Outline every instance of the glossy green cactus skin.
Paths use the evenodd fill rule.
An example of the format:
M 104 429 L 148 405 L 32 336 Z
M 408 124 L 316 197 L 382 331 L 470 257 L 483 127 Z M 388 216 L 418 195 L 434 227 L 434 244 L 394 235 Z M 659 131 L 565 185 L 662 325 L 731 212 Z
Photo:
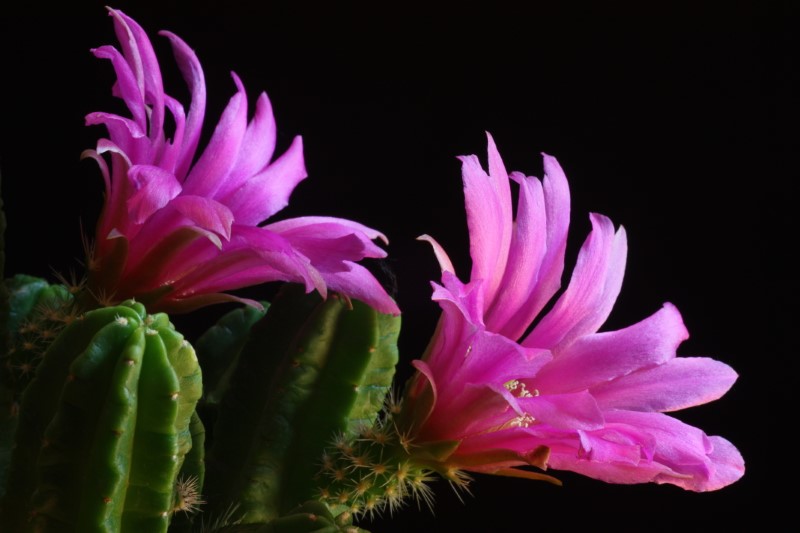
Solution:
M 0 527 L 3 531 L 152 532 L 166 531 L 175 506 L 175 484 L 186 455 L 192 447 L 191 419 L 202 388 L 200 370 L 193 350 L 163 314 L 148 315 L 141 304 L 127 302 L 118 306 L 91 311 L 69 325 L 52 343 L 23 397 L 7 492 L 0 513 Z
M 273 302 L 266 316 L 254 326 L 238 360 L 238 366 L 231 378 L 230 386 L 222 400 L 208 462 L 208 513 L 221 515 L 232 504 L 238 504 L 239 517 L 246 523 L 266 523 L 285 515 L 302 502 L 317 497 L 316 474 L 320 470 L 323 451 L 337 435 L 355 433 L 357 429 L 374 421 L 390 386 L 397 360 L 396 338 L 399 332 L 399 317 L 383 316 L 361 302 L 349 302 L 331 294 L 324 302 L 316 293 L 305 294 L 300 286 L 286 286 Z

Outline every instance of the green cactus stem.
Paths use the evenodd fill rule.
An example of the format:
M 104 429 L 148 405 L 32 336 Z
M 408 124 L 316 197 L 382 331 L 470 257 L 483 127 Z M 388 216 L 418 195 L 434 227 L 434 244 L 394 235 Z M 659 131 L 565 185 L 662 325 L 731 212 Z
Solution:
M 201 433 L 190 426 L 195 405 L 201 394 L 201 375 L 194 351 L 163 314 L 148 315 L 141 304 L 126 302 L 118 306 L 88 312 L 65 328 L 49 347 L 35 376 L 23 396 L 7 491 L 0 510 L 0 527 L 2 531 L 165 532 L 176 506 L 176 484 L 186 455 L 192 449 L 192 435 Z
M 43 279 L 25 275 L 16 275 L 1 284 L 8 295 L 8 310 L 5 322 L 8 341 L 8 350 L 3 354 L 0 366 L 0 380 L 5 388 L 11 391 L 11 410 L 16 409 L 23 392 L 31 380 L 48 347 L 63 328 L 74 320 L 77 314 L 73 305 L 73 298 L 67 287 L 59 284 L 51 285 Z
M 429 484 L 436 479 L 436 472 L 423 457 L 430 454 L 444 456 L 451 454 L 458 443 L 443 443 L 440 449 L 424 450 L 417 447 L 410 441 L 408 436 L 399 433 L 393 421 L 390 403 L 383 418 L 371 427 L 365 428 L 354 438 L 342 434 L 324 451 L 322 465 L 315 477 L 318 487 L 317 497 L 330 508 L 338 524 L 344 527 L 355 519 L 367 516 L 371 518 L 386 512 L 390 514 L 410 500 L 426 505 L 432 509 L 433 494 Z M 462 472 L 454 470 L 439 472 L 458 488 L 465 488 L 467 480 Z
M 222 399 L 208 460 L 208 513 L 221 515 L 232 506 L 238 506 L 238 517 L 244 523 L 267 523 L 284 515 L 299 504 L 316 496 L 315 474 L 319 469 L 323 450 L 337 434 L 354 434 L 358 428 L 371 425 L 377 416 L 391 383 L 397 359 L 396 339 L 399 332 L 399 317 L 383 316 L 361 302 L 351 302 L 332 294 L 324 302 L 316 293 L 305 294 L 301 286 L 286 285 L 276 297 L 265 317 L 252 328 L 249 338 L 238 357 L 238 365 L 230 380 L 230 386 Z
M 32 379 L 47 348 L 63 328 L 75 318 L 72 296 L 66 287 L 59 285 L 51 285 L 41 278 L 23 275 L 18 275 L 0 282 L 0 316 L 2 320 L 2 341 L 3 351 L 0 355 L 0 498 L 5 493 L 6 477 L 17 424 L 20 400 L 24 391 Z
M 257 321 L 263 318 L 270 304 L 266 302 L 262 302 L 263 310 L 248 306 L 231 311 L 218 320 L 216 324 L 210 328 L 194 342 L 198 358 L 203 369 L 205 394 L 204 401 L 213 404 L 218 403 L 228 386 L 232 372 L 236 367 L 238 355 L 247 340 L 250 330 Z

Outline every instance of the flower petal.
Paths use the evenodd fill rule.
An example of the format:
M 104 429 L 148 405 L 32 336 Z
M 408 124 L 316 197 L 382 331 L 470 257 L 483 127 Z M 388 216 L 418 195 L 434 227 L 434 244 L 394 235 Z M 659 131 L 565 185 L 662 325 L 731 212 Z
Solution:
M 245 132 L 237 160 L 225 184 L 220 188 L 219 195 L 223 196 L 229 192 L 238 188 L 247 180 L 266 168 L 270 161 L 274 152 L 276 139 L 276 127 L 271 104 L 266 94 L 262 92 L 256 103 L 255 114 Z
M 230 206 L 237 214 L 237 220 L 244 224 L 255 225 L 275 214 L 288 204 L 289 197 L 298 183 L 307 177 L 304 161 L 302 139 L 298 135 L 284 154 L 257 174 L 251 177 L 237 188 L 221 196 L 223 202 Z
M 287 219 L 271 223 L 267 226 L 274 232 L 284 234 L 289 234 L 299 229 L 322 225 L 337 225 L 343 228 L 348 228 L 349 232 L 362 233 L 367 236 L 368 239 L 373 240 L 379 239 L 388 245 L 388 239 L 381 233 L 376 230 L 354 221 L 350 220 L 333 217 L 313 216 L 306 216 Z
M 364 302 L 383 314 L 400 315 L 400 310 L 395 302 L 370 272 L 362 266 L 351 261 L 343 261 L 344 270 L 329 271 L 319 266 L 319 270 L 329 290 L 335 291 Z
M 204 116 L 206 100 L 206 90 L 202 68 L 193 50 L 181 39 L 173 33 L 161 30 L 160 35 L 167 37 L 171 43 L 175 59 L 183 77 L 189 88 L 191 96 L 191 103 L 187 117 L 184 136 L 180 139 L 176 134 L 175 143 L 179 148 L 179 153 L 176 157 L 175 175 L 181 182 L 185 179 L 194 157 L 201 133 Z
M 578 339 L 541 371 L 536 378 L 535 387 L 544 393 L 559 393 L 577 391 L 596 386 L 645 367 L 662 364 L 675 357 L 677 346 L 689 336 L 677 309 L 667 302 L 662 309 L 636 324 L 622 330 L 587 335 Z
M 605 321 L 612 308 L 620 289 L 624 272 L 627 249 L 626 235 L 622 227 L 615 235 L 612 221 L 601 215 L 591 214 L 593 229 L 580 251 L 569 286 L 552 309 L 523 341 L 523 345 L 535 347 L 548 347 L 557 353 L 562 346 L 566 346 L 581 336 L 596 332 Z
M 246 128 L 247 120 L 247 104 L 245 91 L 239 79 L 233 74 L 238 90 L 236 94 L 230 99 L 211 138 L 208 145 L 191 170 L 184 183 L 185 194 L 212 198 L 225 181 L 236 160 Z
M 490 137 L 489 144 L 490 174 L 485 173 L 476 156 L 463 156 L 459 158 L 462 162 L 462 176 L 470 239 L 470 253 L 473 263 L 470 278 L 484 280 L 486 302 L 491 302 L 500 283 L 507 263 L 512 231 L 510 186 L 493 142 Z
M 546 251 L 546 225 L 543 190 L 540 181 L 513 173 L 512 177 L 520 184 L 518 214 L 514 224 L 507 266 L 497 294 L 491 303 L 487 303 L 488 307 L 485 317 L 489 329 L 503 334 L 512 339 L 518 339 L 526 330 L 538 311 L 532 308 L 528 303 L 534 293 L 541 263 Z
M 149 165 L 133 165 L 128 172 L 129 179 L 134 183 L 135 193 L 128 198 L 127 205 L 130 215 L 136 224 L 142 224 L 156 211 L 164 206 L 181 192 L 181 187 L 173 174 L 155 166 Z
M 567 179 L 561 167 L 555 158 L 546 154 L 542 154 L 545 174 L 543 181 L 544 204 L 546 223 L 546 250 L 538 269 L 536 285 L 531 291 L 531 295 L 527 303 L 527 316 L 536 317 L 559 289 L 564 268 L 564 261 L 570 217 L 570 195 Z
M 212 232 L 226 239 L 230 239 L 231 233 L 231 228 L 234 218 L 233 213 L 224 205 L 211 199 L 200 196 L 185 195 L 181 195 L 171 202 L 170 206 L 192 221 L 195 225 L 201 228 Z
M 592 393 L 600 404 L 606 409 L 623 409 L 639 411 L 673 411 L 707 403 L 722 397 L 731 387 L 739 376 L 727 365 L 709 358 L 694 358 L 682 357 L 673 359 L 661 365 L 629 374 L 592 389 Z
M 139 24 L 119 10 L 109 9 L 111 15 L 115 20 L 115 28 L 126 57 L 133 66 L 141 91 L 145 98 L 145 102 L 150 105 L 150 128 L 149 135 L 153 140 L 158 142 L 163 141 L 164 109 L 164 96 L 163 87 L 159 65 L 149 38 Z
M 125 58 L 117 49 L 110 45 L 106 45 L 91 50 L 96 57 L 110 60 L 114 69 L 117 79 L 114 89 L 118 96 L 122 98 L 132 115 L 136 124 L 141 131 L 146 131 L 147 127 L 147 121 L 145 105 L 143 95 L 138 87 L 135 75 Z

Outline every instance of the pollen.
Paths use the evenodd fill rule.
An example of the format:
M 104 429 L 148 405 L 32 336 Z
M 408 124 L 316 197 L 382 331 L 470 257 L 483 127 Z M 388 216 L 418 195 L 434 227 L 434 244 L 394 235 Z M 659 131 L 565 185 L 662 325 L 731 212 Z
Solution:
M 535 417 L 527 413 L 523 414 L 525 415 L 521 415 L 513 419 L 509 422 L 509 427 L 520 427 L 527 428 L 536 421 Z
M 504 387 L 509 391 L 516 394 L 516 397 L 521 398 L 528 398 L 536 396 L 539 396 L 539 391 L 536 389 L 532 392 L 528 390 L 525 383 L 523 383 L 516 379 L 512 379 L 504 384 Z

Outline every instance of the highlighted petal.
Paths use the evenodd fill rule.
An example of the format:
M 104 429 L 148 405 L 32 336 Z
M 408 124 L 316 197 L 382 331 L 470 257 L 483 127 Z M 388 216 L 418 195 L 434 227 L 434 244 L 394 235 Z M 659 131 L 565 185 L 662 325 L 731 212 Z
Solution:
M 723 396 L 731 387 L 738 376 L 729 366 L 709 358 L 694 358 L 683 357 L 673 359 L 661 365 L 641 371 L 633 373 L 592 389 L 592 393 L 604 408 L 662 412 L 678 410 L 711 402 Z
M 275 214 L 288 204 L 289 197 L 298 183 L 307 177 L 304 161 L 302 141 L 301 137 L 296 137 L 287 151 L 278 159 L 257 174 L 251 177 L 244 183 L 222 197 L 224 202 L 237 212 L 237 219 L 241 224 L 255 225 Z
M 224 111 L 208 145 L 188 175 L 184 183 L 185 193 L 201 197 L 213 197 L 226 179 L 236 160 L 246 128 L 247 114 L 246 96 L 239 80 L 233 75 L 239 90 L 230 100 Z
M 163 207 L 180 193 L 181 186 L 172 174 L 158 167 L 147 165 L 135 165 L 129 169 L 128 175 L 134 185 L 135 192 L 128 200 L 128 208 L 134 222 L 140 224 L 147 220 L 154 212 Z
M 569 286 L 553 308 L 541 321 L 523 342 L 524 345 L 534 347 L 550 347 L 555 352 L 582 336 L 596 332 L 609 315 L 621 287 L 627 251 L 626 235 L 622 227 L 615 235 L 612 222 L 602 215 L 591 214 L 593 230 L 581 249 L 577 261 Z
M 537 375 L 536 385 L 542 392 L 555 393 L 569 392 L 595 387 L 640 369 L 665 363 L 674 358 L 679 344 L 688 338 L 688 333 L 677 309 L 672 304 L 665 304 L 662 309 L 639 323 L 621 330 L 594 334 L 579 338 Z
M 228 240 L 231 238 L 231 228 L 234 218 L 233 214 L 230 209 L 220 203 L 205 197 L 197 196 L 182 195 L 174 199 L 171 204 L 176 210 L 189 219 L 196 225 L 201 228 L 212 232 Z

